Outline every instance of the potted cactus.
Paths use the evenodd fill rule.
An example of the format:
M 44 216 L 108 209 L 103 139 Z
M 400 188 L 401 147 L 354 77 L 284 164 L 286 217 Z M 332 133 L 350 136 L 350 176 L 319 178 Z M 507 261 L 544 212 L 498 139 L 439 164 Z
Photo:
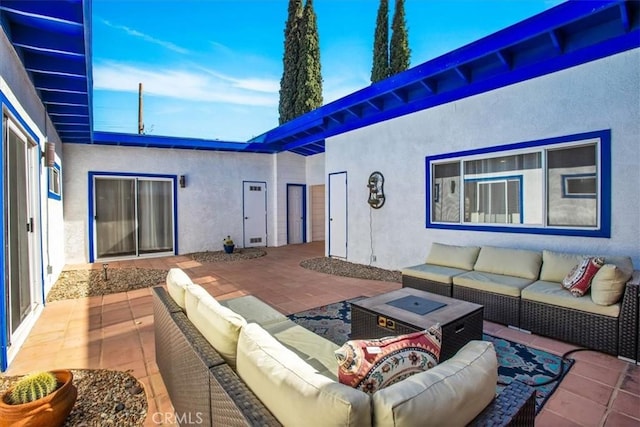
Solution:
M 227 237 L 223 239 L 223 243 L 224 251 L 228 254 L 229 254 L 233 253 L 235 245 L 234 246 L 234 241 L 231 239 L 229 235 Z
M 73 374 L 68 370 L 53 370 L 29 374 L 22 378 L 11 387 L 0 395 L 0 427 L 9 426 L 62 426 L 71 411 L 77 397 L 77 390 L 73 383 Z

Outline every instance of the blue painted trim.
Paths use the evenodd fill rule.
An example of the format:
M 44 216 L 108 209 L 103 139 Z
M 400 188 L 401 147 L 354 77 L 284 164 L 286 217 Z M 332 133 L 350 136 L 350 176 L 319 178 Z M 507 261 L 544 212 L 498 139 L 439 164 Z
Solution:
M 0 295 L 2 299 L 0 302 L 0 371 L 5 372 L 8 366 L 8 355 L 7 316 L 8 312 L 6 298 L 6 271 L 7 263 L 5 251 L 7 237 L 5 232 L 6 228 L 6 220 L 5 197 L 4 190 L 5 186 L 4 179 L 4 173 L 0 173 L 0 194 L 1 220 L 3 233 L 0 237 L 0 256 L 2 260 L 2 265 L 0 279 Z M 0 162 L 4 172 L 5 164 L 5 127 L 4 112 L 6 99 L 0 90 Z
M 242 204 L 243 218 L 244 218 L 246 217 L 245 204 L 245 183 L 255 183 L 264 184 L 265 210 L 265 246 L 268 246 L 268 214 L 267 181 L 242 180 Z M 242 223 L 243 236 L 242 240 L 244 245 L 246 238 L 245 221 L 243 219 Z
M 306 188 L 306 184 L 291 184 L 287 183 L 287 196 L 286 203 L 287 221 L 286 219 L 287 227 L 287 244 L 290 244 L 290 235 L 291 231 L 289 227 L 289 209 L 290 205 L 289 196 L 289 191 L 288 191 L 290 187 L 302 187 L 302 207 L 303 213 L 302 217 L 303 227 L 302 233 L 303 243 L 307 243 L 307 223 Z
M 561 174 L 561 180 L 562 198 L 585 199 L 593 199 L 597 198 L 597 194 L 571 194 L 567 193 L 566 187 L 568 178 L 592 177 L 597 180 L 597 175 L 594 173 L 584 173 L 580 174 Z
M 59 181 L 58 185 L 59 187 L 60 193 L 58 194 L 52 191 L 51 180 L 51 175 L 50 171 L 47 171 L 47 180 L 48 194 L 48 198 L 54 200 L 61 201 L 62 197 L 62 183 L 61 168 L 58 163 L 54 163 L 54 169 L 58 170 Z
M 174 194 L 173 195 L 174 231 L 173 254 L 176 256 L 178 248 L 178 235 L 177 230 L 178 226 L 177 196 L 177 183 L 178 175 L 119 172 L 93 171 L 88 171 L 88 194 L 87 198 L 88 202 L 88 257 L 90 263 L 94 263 L 96 259 L 94 251 L 94 243 L 95 239 L 94 232 L 94 178 L 102 176 L 116 177 L 147 178 L 159 178 L 172 180 Z
M 594 131 L 557 137 L 475 149 L 451 153 L 446 153 L 425 157 L 425 188 L 426 228 L 474 231 L 554 235 L 578 236 L 604 238 L 610 238 L 611 234 L 611 129 Z M 548 226 L 544 227 L 510 226 L 469 225 L 460 223 L 436 223 L 431 220 L 431 166 L 433 162 L 440 160 L 466 157 L 475 155 L 538 147 L 583 140 L 599 138 L 600 172 L 601 176 L 600 183 L 600 227 L 596 229 L 557 227 Z
M 7 222 L 5 206 L 4 181 L 4 173 L 0 175 L 0 204 L 2 208 L 2 223 L 3 231 L 0 243 L 0 253 L 2 257 L 2 274 L 0 278 L 0 293 L 2 300 L 0 303 L 0 370 L 5 371 L 8 366 L 8 351 L 9 339 L 7 331 L 8 325 L 7 319 L 8 313 L 8 308 L 6 305 L 7 285 L 5 273 L 6 269 L 6 257 L 5 248 L 7 243 L 5 233 Z M 8 116 L 20 126 L 30 139 L 36 143 L 41 153 L 41 146 L 42 142 L 33 129 L 28 125 L 26 121 L 19 113 L 17 109 L 9 100 L 5 93 L 0 90 L 0 164 L 5 165 L 5 132 L 4 117 Z M 36 191 L 38 191 L 38 206 L 41 210 L 38 212 L 40 236 L 38 238 L 40 246 L 40 260 L 43 261 L 42 234 L 42 226 L 41 185 L 41 174 L 38 172 L 38 183 Z M 44 284 L 43 263 L 40 262 L 40 281 L 42 300 L 44 305 Z M 42 157 L 38 156 L 38 163 L 40 168 L 42 161 Z
M 512 181 L 517 180 L 518 182 L 520 198 L 519 205 L 519 212 L 520 224 L 524 224 L 524 207 L 523 186 L 523 175 L 511 175 L 507 176 L 500 176 L 481 178 L 476 178 L 464 179 L 464 182 L 488 182 L 507 181 L 511 180 Z M 508 191 L 508 187 L 504 190 Z M 508 213 L 505 214 L 508 215 Z

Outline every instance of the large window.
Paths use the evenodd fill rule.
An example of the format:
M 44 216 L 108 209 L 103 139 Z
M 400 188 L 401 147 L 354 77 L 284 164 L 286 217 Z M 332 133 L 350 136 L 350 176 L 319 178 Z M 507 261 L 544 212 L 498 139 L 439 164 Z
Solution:
M 517 232 L 608 237 L 610 233 L 610 216 L 608 199 L 610 195 L 610 131 L 600 131 L 590 133 L 463 152 L 427 157 L 427 227 L 434 228 L 472 229 L 486 231 Z

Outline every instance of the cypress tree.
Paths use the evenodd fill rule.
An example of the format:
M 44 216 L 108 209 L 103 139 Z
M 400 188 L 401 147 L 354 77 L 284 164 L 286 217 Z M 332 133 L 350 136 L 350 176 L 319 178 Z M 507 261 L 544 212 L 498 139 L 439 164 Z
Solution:
M 297 70 L 297 79 L 296 77 L 297 90 L 295 94 L 294 111 L 296 117 L 312 110 L 322 105 L 323 100 L 322 93 L 322 79 L 321 72 L 319 39 L 316 15 L 313 8 L 312 0 L 307 0 L 304 9 L 300 29 L 300 37 L 299 64 Z
M 408 39 L 408 31 L 406 27 L 406 23 L 404 5 L 404 0 L 396 0 L 393 20 L 392 25 L 392 33 L 390 49 L 390 75 L 393 75 L 403 71 L 409 68 L 410 60 L 410 51 Z
M 290 120 L 295 117 L 294 103 L 297 90 L 296 80 L 298 73 L 300 42 L 299 31 L 300 21 L 302 17 L 302 4 L 301 0 L 289 0 L 288 13 L 288 17 L 285 25 L 284 38 L 283 72 L 280 84 L 279 113 L 279 123 L 282 124 Z
M 389 31 L 388 4 L 388 0 L 380 0 L 380 4 L 378 10 L 374 37 L 373 60 L 371 75 L 371 82 L 374 83 L 389 77 Z

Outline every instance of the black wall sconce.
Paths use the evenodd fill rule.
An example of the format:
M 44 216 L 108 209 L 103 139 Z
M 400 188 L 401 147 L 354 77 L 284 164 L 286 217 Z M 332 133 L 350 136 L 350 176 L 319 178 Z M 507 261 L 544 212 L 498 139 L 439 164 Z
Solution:
M 454 194 L 455 193 L 456 185 L 456 181 L 452 180 L 451 179 L 450 186 L 451 190 L 451 194 Z
M 181 188 L 185 188 L 186 186 L 186 176 L 184 175 L 180 175 L 179 178 L 179 184 Z
M 42 156 L 44 159 L 44 166 L 47 167 L 54 167 L 55 163 L 55 143 L 51 142 L 48 142 L 45 138 L 45 149 L 43 153 L 42 152 Z
M 368 180 L 369 195 L 368 202 L 371 207 L 375 209 L 381 208 L 384 204 L 386 198 L 384 194 L 384 177 L 381 172 L 376 171 L 371 174 Z

